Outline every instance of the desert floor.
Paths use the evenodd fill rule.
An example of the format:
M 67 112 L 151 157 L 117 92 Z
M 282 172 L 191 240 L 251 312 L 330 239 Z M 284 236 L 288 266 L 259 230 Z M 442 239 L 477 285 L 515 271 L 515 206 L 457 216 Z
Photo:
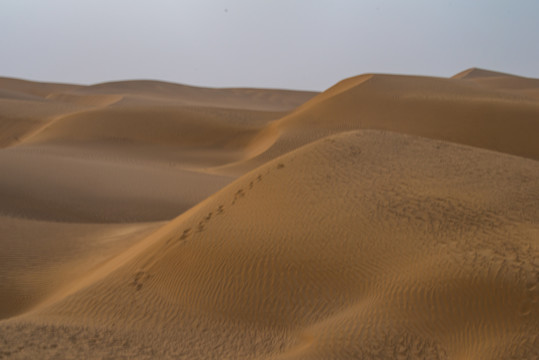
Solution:
M 0 78 L 0 359 L 298 359 L 539 359 L 539 80 L 473 68 L 449 78 L 369 74 L 343 80 L 322 93 L 281 90 L 194 87 L 155 81 L 126 81 L 83 86 Z

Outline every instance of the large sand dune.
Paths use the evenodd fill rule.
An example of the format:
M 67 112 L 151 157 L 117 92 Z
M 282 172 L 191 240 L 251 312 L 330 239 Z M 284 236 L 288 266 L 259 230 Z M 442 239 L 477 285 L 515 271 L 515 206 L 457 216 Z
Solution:
M 258 165 L 298 146 L 337 132 L 356 129 L 380 129 L 415 135 L 480 147 L 535 159 L 539 159 L 539 148 L 535 137 L 539 132 L 539 102 L 534 98 L 522 95 L 520 90 L 480 85 L 473 81 L 456 78 L 448 79 L 414 76 L 368 74 L 344 80 L 307 102 L 292 113 L 269 125 L 258 135 L 260 139 L 272 139 L 273 144 L 259 158 L 229 166 L 226 170 L 242 169 Z M 539 80 L 506 76 L 503 78 L 521 85 L 529 91 L 538 91 Z M 479 79 L 492 79 L 484 75 Z
M 274 90 L 197 88 L 161 82 L 138 81 L 79 86 L 34 83 L 0 78 L 0 115 L 4 148 L 0 152 L 0 358 L 349 359 L 528 359 L 539 358 L 539 162 L 539 103 L 534 97 L 537 80 L 472 68 L 450 79 L 370 74 L 345 80 L 321 94 Z

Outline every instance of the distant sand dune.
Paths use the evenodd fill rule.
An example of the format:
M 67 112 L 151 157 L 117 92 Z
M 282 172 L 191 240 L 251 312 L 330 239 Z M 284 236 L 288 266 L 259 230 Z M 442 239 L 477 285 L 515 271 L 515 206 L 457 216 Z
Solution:
M 127 145 L 145 145 L 158 147 L 162 146 L 179 151 L 188 148 L 217 148 L 222 151 L 233 150 L 241 151 L 247 143 L 268 121 L 279 118 L 283 113 L 265 112 L 249 110 L 234 110 L 211 108 L 193 107 L 157 106 L 132 106 L 126 108 L 122 107 L 114 108 L 107 107 L 72 114 L 58 118 L 40 131 L 25 141 L 25 145 L 31 145 L 42 144 L 46 145 L 55 144 L 110 146 L 116 143 L 121 147 Z
M 264 89 L 208 89 L 154 81 L 127 81 L 84 86 L 38 83 L 0 78 L 0 247 L 0 358 L 289 359 L 539 359 L 539 210 L 539 145 L 539 102 L 534 97 L 537 80 L 472 68 L 449 79 L 427 77 L 368 74 L 346 79 L 321 94 Z
M 0 149 L 18 144 L 24 139 L 35 132 L 40 130 L 58 116 L 79 111 L 88 108 L 79 106 L 73 104 L 48 101 L 39 98 L 25 97 L 17 98 L 0 98 Z
M 177 104 L 233 108 L 272 111 L 287 111 L 292 110 L 302 103 L 313 97 L 317 93 L 305 91 L 300 91 L 236 88 L 204 88 L 157 81 L 143 80 L 124 81 L 105 83 L 75 89 L 74 94 L 127 94 L 138 98 L 143 97 L 152 99 L 156 101 L 171 101 Z
M 78 85 L 53 83 L 38 82 L 12 78 L 0 77 L 0 88 L 6 90 L 15 91 L 32 95 L 44 98 L 48 95 L 54 92 L 67 91 L 73 91 L 81 86 Z

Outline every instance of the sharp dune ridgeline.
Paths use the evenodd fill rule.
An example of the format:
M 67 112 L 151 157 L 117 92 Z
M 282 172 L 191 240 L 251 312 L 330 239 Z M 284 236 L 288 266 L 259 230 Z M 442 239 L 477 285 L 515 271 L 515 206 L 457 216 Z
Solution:
M 156 81 L 127 81 L 90 85 L 49 84 L 0 77 L 0 359 L 108 358 L 145 359 L 536 359 L 539 352 L 539 80 L 474 68 L 448 78 L 378 74 L 366 74 L 344 80 L 322 93 L 267 89 L 202 88 Z

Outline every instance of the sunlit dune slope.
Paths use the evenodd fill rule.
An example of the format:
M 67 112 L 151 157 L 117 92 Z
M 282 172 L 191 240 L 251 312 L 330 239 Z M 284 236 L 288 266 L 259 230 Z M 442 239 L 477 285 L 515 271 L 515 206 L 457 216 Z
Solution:
M 396 133 L 373 131 L 354 131 L 326 138 L 275 159 L 245 175 L 72 286 L 63 289 L 21 317 L 0 323 L 0 331 L 6 335 L 7 352 L 24 342 L 26 354 L 47 354 L 91 351 L 94 358 L 120 348 L 124 356 L 187 358 L 273 359 L 384 358 L 472 359 L 531 358 L 539 356 L 535 334 L 538 327 L 537 250 L 539 189 L 539 165 L 536 161 L 480 149 Z M 38 341 L 45 336 L 57 346 L 43 349 Z

